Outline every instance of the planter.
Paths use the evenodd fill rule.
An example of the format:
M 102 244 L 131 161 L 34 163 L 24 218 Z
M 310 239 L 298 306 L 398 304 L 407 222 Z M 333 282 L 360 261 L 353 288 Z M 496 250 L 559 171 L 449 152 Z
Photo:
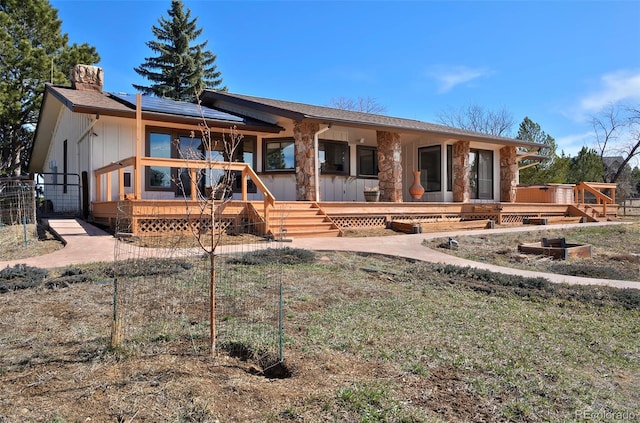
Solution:
M 425 191 L 420 182 L 420 178 L 421 172 L 419 171 L 413 171 L 414 179 L 413 183 L 409 189 L 410 194 L 414 200 L 420 200 Z
M 365 191 L 364 193 L 365 201 L 368 202 L 378 202 L 379 200 L 380 192 L 378 191 Z

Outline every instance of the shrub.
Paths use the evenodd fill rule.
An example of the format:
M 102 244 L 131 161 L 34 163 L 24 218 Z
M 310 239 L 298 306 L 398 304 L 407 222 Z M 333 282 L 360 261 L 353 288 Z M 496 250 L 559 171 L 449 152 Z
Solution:
M 290 265 L 297 264 L 309 263 L 314 261 L 315 257 L 314 253 L 312 251 L 296 248 L 291 248 L 288 247 L 280 249 L 272 249 L 272 248 L 250 252 L 242 255 L 241 257 L 229 259 L 230 264 L 257 265 L 262 265 L 272 263 L 278 263 Z
M 44 280 L 48 274 L 47 270 L 22 264 L 18 264 L 12 267 L 7 267 L 0 272 L 0 293 L 4 293 L 13 290 L 25 289 L 39 286 Z

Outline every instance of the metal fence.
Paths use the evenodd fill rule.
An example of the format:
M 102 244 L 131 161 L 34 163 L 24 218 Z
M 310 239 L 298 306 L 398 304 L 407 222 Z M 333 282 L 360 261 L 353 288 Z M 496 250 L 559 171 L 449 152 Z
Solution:
M 36 199 L 33 179 L 26 177 L 17 177 L 13 178 L 0 178 L 0 225 L 33 224 L 36 222 Z
M 35 176 L 36 191 L 38 198 L 38 214 L 40 217 L 63 216 L 80 216 L 82 208 L 81 204 L 82 196 L 82 189 L 80 175 L 71 173 L 42 173 Z

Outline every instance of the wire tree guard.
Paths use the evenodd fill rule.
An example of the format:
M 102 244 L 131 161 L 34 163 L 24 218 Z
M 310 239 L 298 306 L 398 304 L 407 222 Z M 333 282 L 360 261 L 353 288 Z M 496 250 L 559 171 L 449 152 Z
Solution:
M 233 171 L 226 171 L 221 175 L 215 175 L 216 185 L 203 192 L 198 190 L 198 201 L 188 203 L 186 223 L 183 215 L 179 224 L 166 224 L 167 216 L 184 214 L 184 207 L 174 211 L 158 205 L 158 230 L 136 237 L 132 236 L 130 215 L 124 202 L 118 212 L 114 272 L 114 305 L 111 345 L 117 348 L 134 348 L 150 352 L 215 353 L 217 349 L 252 360 L 265 371 L 283 362 L 282 297 L 282 263 L 276 259 L 255 264 L 242 258 L 264 249 L 277 250 L 283 245 L 252 235 L 259 231 L 250 224 L 243 224 L 241 234 L 237 228 L 222 221 L 216 211 L 229 198 L 223 191 L 233 183 Z M 212 167 L 206 167 L 217 158 L 201 152 L 220 151 L 226 160 L 232 157 L 236 139 L 225 142 L 222 150 L 213 144 L 205 128 L 202 138 L 203 150 L 185 152 L 185 160 L 202 159 L 205 169 L 196 176 L 214 181 Z M 174 183 L 179 187 L 183 184 L 193 186 L 192 181 L 175 178 Z M 202 186 L 199 179 L 195 185 Z

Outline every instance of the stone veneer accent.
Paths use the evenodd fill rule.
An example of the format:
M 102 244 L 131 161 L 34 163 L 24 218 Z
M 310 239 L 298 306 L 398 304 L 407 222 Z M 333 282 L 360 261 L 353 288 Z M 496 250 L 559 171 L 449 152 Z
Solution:
M 314 164 L 314 135 L 319 129 L 319 123 L 300 122 L 296 122 L 294 128 L 296 171 L 296 199 L 299 201 L 315 201 L 315 181 L 314 177 L 315 173 Z
M 453 155 L 452 159 L 453 163 L 453 201 L 467 203 L 470 201 L 470 166 L 469 159 L 470 145 L 469 141 L 458 141 L 453 146 Z
M 510 202 L 512 203 L 516 201 L 517 186 L 516 183 L 518 169 L 518 165 L 516 155 L 516 146 L 506 146 L 500 149 L 500 201 L 505 202 Z
M 402 202 L 402 174 L 400 134 L 386 131 L 377 131 L 378 158 L 380 197 L 380 201 L 391 202 Z
M 74 89 L 84 91 L 92 91 L 103 92 L 103 72 L 102 68 L 90 65 L 85 65 L 79 64 L 70 69 L 70 80 Z

